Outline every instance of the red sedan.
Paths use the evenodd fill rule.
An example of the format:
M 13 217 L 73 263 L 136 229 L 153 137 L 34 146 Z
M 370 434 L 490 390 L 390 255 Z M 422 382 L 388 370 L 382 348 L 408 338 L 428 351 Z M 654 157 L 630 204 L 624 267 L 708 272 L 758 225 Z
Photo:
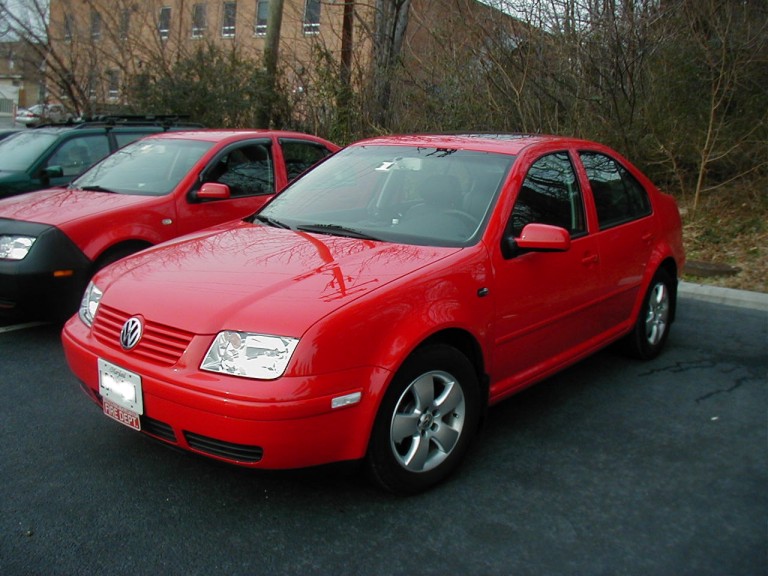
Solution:
M 89 285 L 78 315 L 65 324 L 63 339 L 68 362 L 89 395 L 109 417 L 167 443 L 214 458 L 253 468 L 289 468 L 362 458 L 380 485 L 397 493 L 419 492 L 446 478 L 464 456 L 486 408 L 619 339 L 634 356 L 651 359 L 662 350 L 675 315 L 677 277 L 685 262 L 677 205 L 624 158 L 600 144 L 561 137 L 503 135 L 429 136 L 382 137 L 352 144 L 303 176 L 253 217 L 194 234 L 118 262 L 99 273 Z
M 164 132 L 132 143 L 100 161 L 65 188 L 56 188 L 0 199 L 0 315 L 68 317 L 75 312 L 85 287 L 95 271 L 127 255 L 156 244 L 209 226 L 244 217 L 254 212 L 307 168 L 339 149 L 336 145 L 312 135 L 283 131 L 249 130 L 200 130 L 187 132 Z

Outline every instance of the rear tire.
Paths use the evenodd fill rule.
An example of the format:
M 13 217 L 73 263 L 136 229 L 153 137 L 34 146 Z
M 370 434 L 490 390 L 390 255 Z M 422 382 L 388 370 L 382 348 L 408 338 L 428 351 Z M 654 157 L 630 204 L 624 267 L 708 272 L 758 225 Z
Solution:
M 482 406 L 479 383 L 474 367 L 462 353 L 451 346 L 436 344 L 417 350 L 408 358 L 395 376 L 384 397 L 375 420 L 367 455 L 367 465 L 373 479 L 382 487 L 394 493 L 404 495 L 418 493 L 444 480 L 458 465 L 463 458 L 478 427 Z
M 649 360 L 655 358 L 662 351 L 669 334 L 674 308 L 676 304 L 676 294 L 675 285 L 668 272 L 660 268 L 654 276 L 644 298 L 643 303 L 632 331 L 625 339 L 626 350 L 631 356 L 643 360 Z

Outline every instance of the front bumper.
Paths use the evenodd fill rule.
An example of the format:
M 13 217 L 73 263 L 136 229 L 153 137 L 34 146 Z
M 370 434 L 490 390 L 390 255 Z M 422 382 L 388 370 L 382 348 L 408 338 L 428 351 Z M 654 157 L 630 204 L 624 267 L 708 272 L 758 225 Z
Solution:
M 62 336 L 67 362 L 90 398 L 103 407 L 99 390 L 97 362 L 100 355 L 111 362 L 141 375 L 144 413 L 141 417 L 142 432 L 179 448 L 246 467 L 273 469 L 299 468 L 340 461 L 358 459 L 364 456 L 379 401 L 390 375 L 388 371 L 378 368 L 361 368 L 317 376 L 283 378 L 269 382 L 252 380 L 197 371 L 196 366 L 186 367 L 182 358 L 174 367 L 163 368 L 99 346 L 86 326 L 76 316 L 65 324 Z M 359 404 L 332 409 L 331 399 L 355 392 L 363 393 Z
M 54 227 L 25 223 L 16 223 L 26 225 L 23 232 L 5 230 L 9 226 L 0 226 L 0 234 L 13 233 L 24 233 L 37 237 L 35 243 L 27 256 L 21 260 L 0 260 L 0 316 L 66 317 L 75 312 L 85 287 L 90 277 L 92 263 L 64 233 Z M 32 226 L 37 226 L 39 230 L 25 230 Z

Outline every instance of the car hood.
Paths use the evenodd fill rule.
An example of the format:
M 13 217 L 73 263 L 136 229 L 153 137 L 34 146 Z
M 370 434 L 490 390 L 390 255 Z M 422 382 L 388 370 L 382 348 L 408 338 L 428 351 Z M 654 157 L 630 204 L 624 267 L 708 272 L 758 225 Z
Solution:
M 24 194 L 0 200 L 0 218 L 5 218 L 62 227 L 69 223 L 89 218 L 95 215 L 129 206 L 133 206 L 151 201 L 153 197 L 148 196 L 128 195 L 60 188 L 53 188 Z
M 153 248 L 112 265 L 97 275 L 96 284 L 105 292 L 101 303 L 129 314 L 139 314 L 151 321 L 200 334 L 214 334 L 223 329 L 261 332 L 289 336 L 300 336 L 313 324 L 335 310 L 401 277 L 449 256 L 460 249 L 395 244 L 278 229 L 241 222 L 234 226 L 222 227 Z

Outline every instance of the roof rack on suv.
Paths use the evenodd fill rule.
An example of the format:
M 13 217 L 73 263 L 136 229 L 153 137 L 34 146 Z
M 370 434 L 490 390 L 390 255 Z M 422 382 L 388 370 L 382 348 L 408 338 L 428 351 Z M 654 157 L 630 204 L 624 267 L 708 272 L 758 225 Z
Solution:
M 64 123 L 50 123 L 37 126 L 39 128 L 46 127 L 70 127 L 76 129 L 94 127 L 139 126 L 156 126 L 161 127 L 166 130 L 172 127 L 205 128 L 202 124 L 188 121 L 189 115 L 95 115 L 97 116 L 86 117 L 76 120 L 70 120 Z

